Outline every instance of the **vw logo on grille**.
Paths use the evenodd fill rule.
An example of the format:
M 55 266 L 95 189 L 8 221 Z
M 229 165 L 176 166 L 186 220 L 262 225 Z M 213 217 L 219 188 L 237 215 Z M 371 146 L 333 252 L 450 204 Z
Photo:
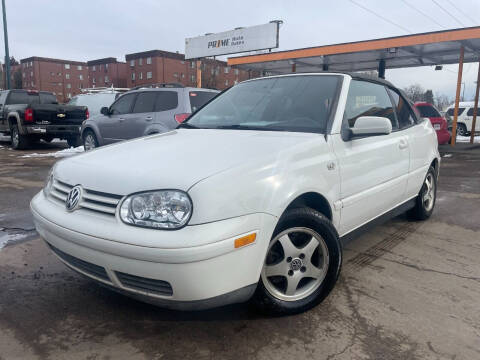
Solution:
M 80 185 L 76 185 L 78 186 L 73 187 L 68 194 L 65 203 L 66 208 L 68 211 L 72 211 L 76 209 L 80 201 L 82 194 L 82 188 Z

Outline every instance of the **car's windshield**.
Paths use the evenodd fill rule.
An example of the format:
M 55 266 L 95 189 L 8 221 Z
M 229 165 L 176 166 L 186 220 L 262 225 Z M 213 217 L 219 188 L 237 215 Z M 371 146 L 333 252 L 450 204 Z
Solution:
M 206 106 L 193 115 L 182 127 L 199 128 L 237 129 L 277 131 L 312 132 L 324 133 L 337 93 L 341 77 L 337 75 L 301 75 L 281 77 L 268 78 L 240 83 L 216 98 Z
M 97 94 L 90 94 L 78 95 L 72 98 L 67 104 L 69 105 L 86 106 L 88 109 L 91 117 L 92 116 L 100 113 L 100 109 L 103 107 L 108 107 L 112 104 L 115 99 L 115 93 L 105 93 L 103 94 L 99 93 Z

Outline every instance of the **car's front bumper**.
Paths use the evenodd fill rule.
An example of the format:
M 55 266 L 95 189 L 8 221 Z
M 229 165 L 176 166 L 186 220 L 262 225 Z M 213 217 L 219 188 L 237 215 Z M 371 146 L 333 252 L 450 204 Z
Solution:
M 170 238 L 177 243 L 177 247 L 172 248 L 138 245 L 141 241 L 135 238 L 134 234 L 141 238 L 146 229 L 135 228 L 112 220 L 111 229 L 105 229 L 105 222 L 100 221 L 96 224 L 92 217 L 80 212 L 67 213 L 62 207 L 46 198 L 42 192 L 32 199 L 31 208 L 37 230 L 62 261 L 75 270 L 115 290 L 136 298 L 165 307 L 181 309 L 201 309 L 245 301 L 252 295 L 258 281 L 268 245 L 276 223 L 276 218 L 267 214 L 253 214 L 206 224 L 190 226 L 175 231 L 146 230 L 159 238 Z M 234 248 L 234 241 L 237 237 L 256 231 L 257 237 L 254 243 L 238 249 Z M 108 238 L 105 233 L 115 234 L 117 228 L 128 227 L 130 239 L 128 243 L 123 239 Z M 79 225 L 87 218 L 91 225 L 83 231 L 73 230 L 67 227 L 76 216 Z M 191 246 L 191 238 L 204 239 L 208 237 L 210 241 L 197 246 Z M 91 234 L 102 227 L 98 237 Z M 188 247 L 181 246 L 190 243 Z

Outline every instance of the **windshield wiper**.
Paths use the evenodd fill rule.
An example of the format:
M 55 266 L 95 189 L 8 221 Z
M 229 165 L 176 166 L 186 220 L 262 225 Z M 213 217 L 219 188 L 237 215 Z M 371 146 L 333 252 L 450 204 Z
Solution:
M 234 125 L 223 125 L 212 127 L 212 129 L 232 129 L 237 130 L 235 129 L 242 130 L 246 130 L 273 131 L 270 129 L 268 129 L 264 126 L 252 126 L 246 125 L 236 124 Z
M 201 129 L 200 128 L 187 122 L 184 122 L 180 124 L 177 127 L 177 129 L 180 128 L 197 129 Z

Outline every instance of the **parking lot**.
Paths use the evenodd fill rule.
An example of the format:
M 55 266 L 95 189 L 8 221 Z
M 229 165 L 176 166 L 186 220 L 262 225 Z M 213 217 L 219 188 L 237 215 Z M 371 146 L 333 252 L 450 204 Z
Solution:
M 65 148 L 65 143 L 40 144 L 30 151 L 11 151 L 8 141 L 0 141 L 0 359 L 34 359 L 57 358 L 80 359 L 114 359 L 119 357 L 135 359 L 288 359 L 292 358 L 347 359 L 480 359 L 480 206 L 480 146 L 458 146 L 454 152 L 449 147 L 443 148 L 437 205 L 433 217 L 428 221 L 421 223 L 408 222 L 404 217 L 399 217 L 350 242 L 345 249 L 344 265 L 339 282 L 329 297 L 321 305 L 306 313 L 288 317 L 270 318 L 258 313 L 246 304 L 201 312 L 183 313 L 163 310 L 111 292 L 67 269 L 48 249 L 35 232 L 29 211 L 29 200 L 42 187 L 50 166 L 58 159 L 50 155 Z

